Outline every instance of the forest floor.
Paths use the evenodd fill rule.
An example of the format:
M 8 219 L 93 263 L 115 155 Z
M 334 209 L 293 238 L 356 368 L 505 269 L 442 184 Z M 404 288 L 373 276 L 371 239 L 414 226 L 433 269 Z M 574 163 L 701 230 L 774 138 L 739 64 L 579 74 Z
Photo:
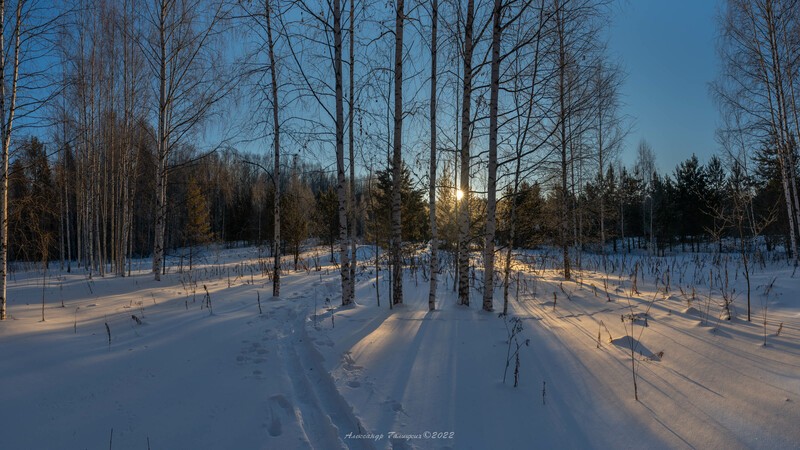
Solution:
M 340 307 L 340 276 L 325 256 L 306 253 L 309 270 L 285 271 L 280 296 L 273 298 L 266 263 L 255 248 L 210 250 L 192 270 L 179 273 L 175 264 L 159 283 L 147 272 L 147 260 L 129 277 L 89 277 L 82 271 L 17 270 L 9 276 L 9 320 L 0 323 L 0 448 L 5 449 L 181 449 L 408 448 L 431 449 L 628 448 L 796 448 L 800 439 L 800 274 L 779 260 L 751 268 L 752 321 L 748 323 L 743 268 L 736 255 L 688 254 L 665 257 L 613 255 L 603 264 L 599 256 L 587 256 L 571 281 L 565 281 L 545 252 L 529 252 L 518 257 L 509 288 L 509 316 L 481 311 L 480 285 L 472 290 L 471 307 L 456 305 L 452 270 L 442 272 L 436 311 L 428 311 L 428 283 L 425 269 L 405 271 L 404 304 L 388 309 L 388 276 L 377 281 L 370 249 L 362 246 L 355 306 Z M 495 311 L 503 310 L 502 286 L 497 282 Z M 731 320 L 724 320 L 724 298 L 732 299 Z M 509 345 L 509 332 L 517 322 L 522 328 Z M 514 386 L 517 347 L 519 343 L 518 388 Z M 637 402 L 632 367 L 636 370 Z M 480 273 L 470 278 L 480 284 Z

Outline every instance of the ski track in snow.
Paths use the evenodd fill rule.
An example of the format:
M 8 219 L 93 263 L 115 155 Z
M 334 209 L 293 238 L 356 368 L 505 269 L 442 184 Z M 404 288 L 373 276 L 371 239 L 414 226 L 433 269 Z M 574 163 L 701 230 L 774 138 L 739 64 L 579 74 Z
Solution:
M 293 396 L 298 402 L 297 418 L 311 447 L 317 449 L 335 449 L 348 448 L 340 437 L 348 433 L 359 434 L 364 433 L 363 428 L 353 415 L 350 405 L 341 397 L 328 373 L 323 366 L 321 355 L 311 342 L 306 332 L 307 305 L 296 304 L 278 311 L 286 311 L 283 330 L 284 334 L 279 345 L 279 352 L 288 376 L 291 381 Z M 366 441 L 354 440 L 348 447 L 353 449 L 372 449 Z

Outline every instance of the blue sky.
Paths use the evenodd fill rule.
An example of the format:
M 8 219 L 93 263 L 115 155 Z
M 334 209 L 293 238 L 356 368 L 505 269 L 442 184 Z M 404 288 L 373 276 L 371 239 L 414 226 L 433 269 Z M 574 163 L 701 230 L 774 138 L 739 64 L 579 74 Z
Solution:
M 622 156 L 624 162 L 629 165 L 633 162 L 636 147 L 641 139 L 646 139 L 656 152 L 659 170 L 672 172 L 678 163 L 696 154 L 701 162 L 706 162 L 717 149 L 714 135 L 719 115 L 709 93 L 709 84 L 717 75 L 717 59 L 715 48 L 717 33 L 716 16 L 720 6 L 720 0 L 619 0 L 613 9 L 609 45 L 611 56 L 619 61 L 628 75 L 622 89 L 623 113 L 633 117 L 633 129 L 626 141 Z

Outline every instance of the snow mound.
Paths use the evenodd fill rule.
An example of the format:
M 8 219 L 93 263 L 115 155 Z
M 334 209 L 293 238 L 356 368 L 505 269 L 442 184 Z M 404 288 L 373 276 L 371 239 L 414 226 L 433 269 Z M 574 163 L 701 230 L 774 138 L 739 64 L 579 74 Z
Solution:
M 701 317 L 704 315 L 701 311 L 693 307 L 688 307 L 682 311 L 683 314 Z

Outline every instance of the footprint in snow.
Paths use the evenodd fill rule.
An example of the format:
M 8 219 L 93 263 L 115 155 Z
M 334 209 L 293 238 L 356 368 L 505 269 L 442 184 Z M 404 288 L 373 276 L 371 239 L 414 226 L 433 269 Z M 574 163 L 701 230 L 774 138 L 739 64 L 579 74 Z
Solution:
M 282 395 L 278 394 L 271 397 L 269 402 L 270 422 L 268 429 L 270 436 L 275 437 L 282 435 L 282 424 L 281 417 L 286 418 L 292 413 L 292 406 L 288 400 Z

